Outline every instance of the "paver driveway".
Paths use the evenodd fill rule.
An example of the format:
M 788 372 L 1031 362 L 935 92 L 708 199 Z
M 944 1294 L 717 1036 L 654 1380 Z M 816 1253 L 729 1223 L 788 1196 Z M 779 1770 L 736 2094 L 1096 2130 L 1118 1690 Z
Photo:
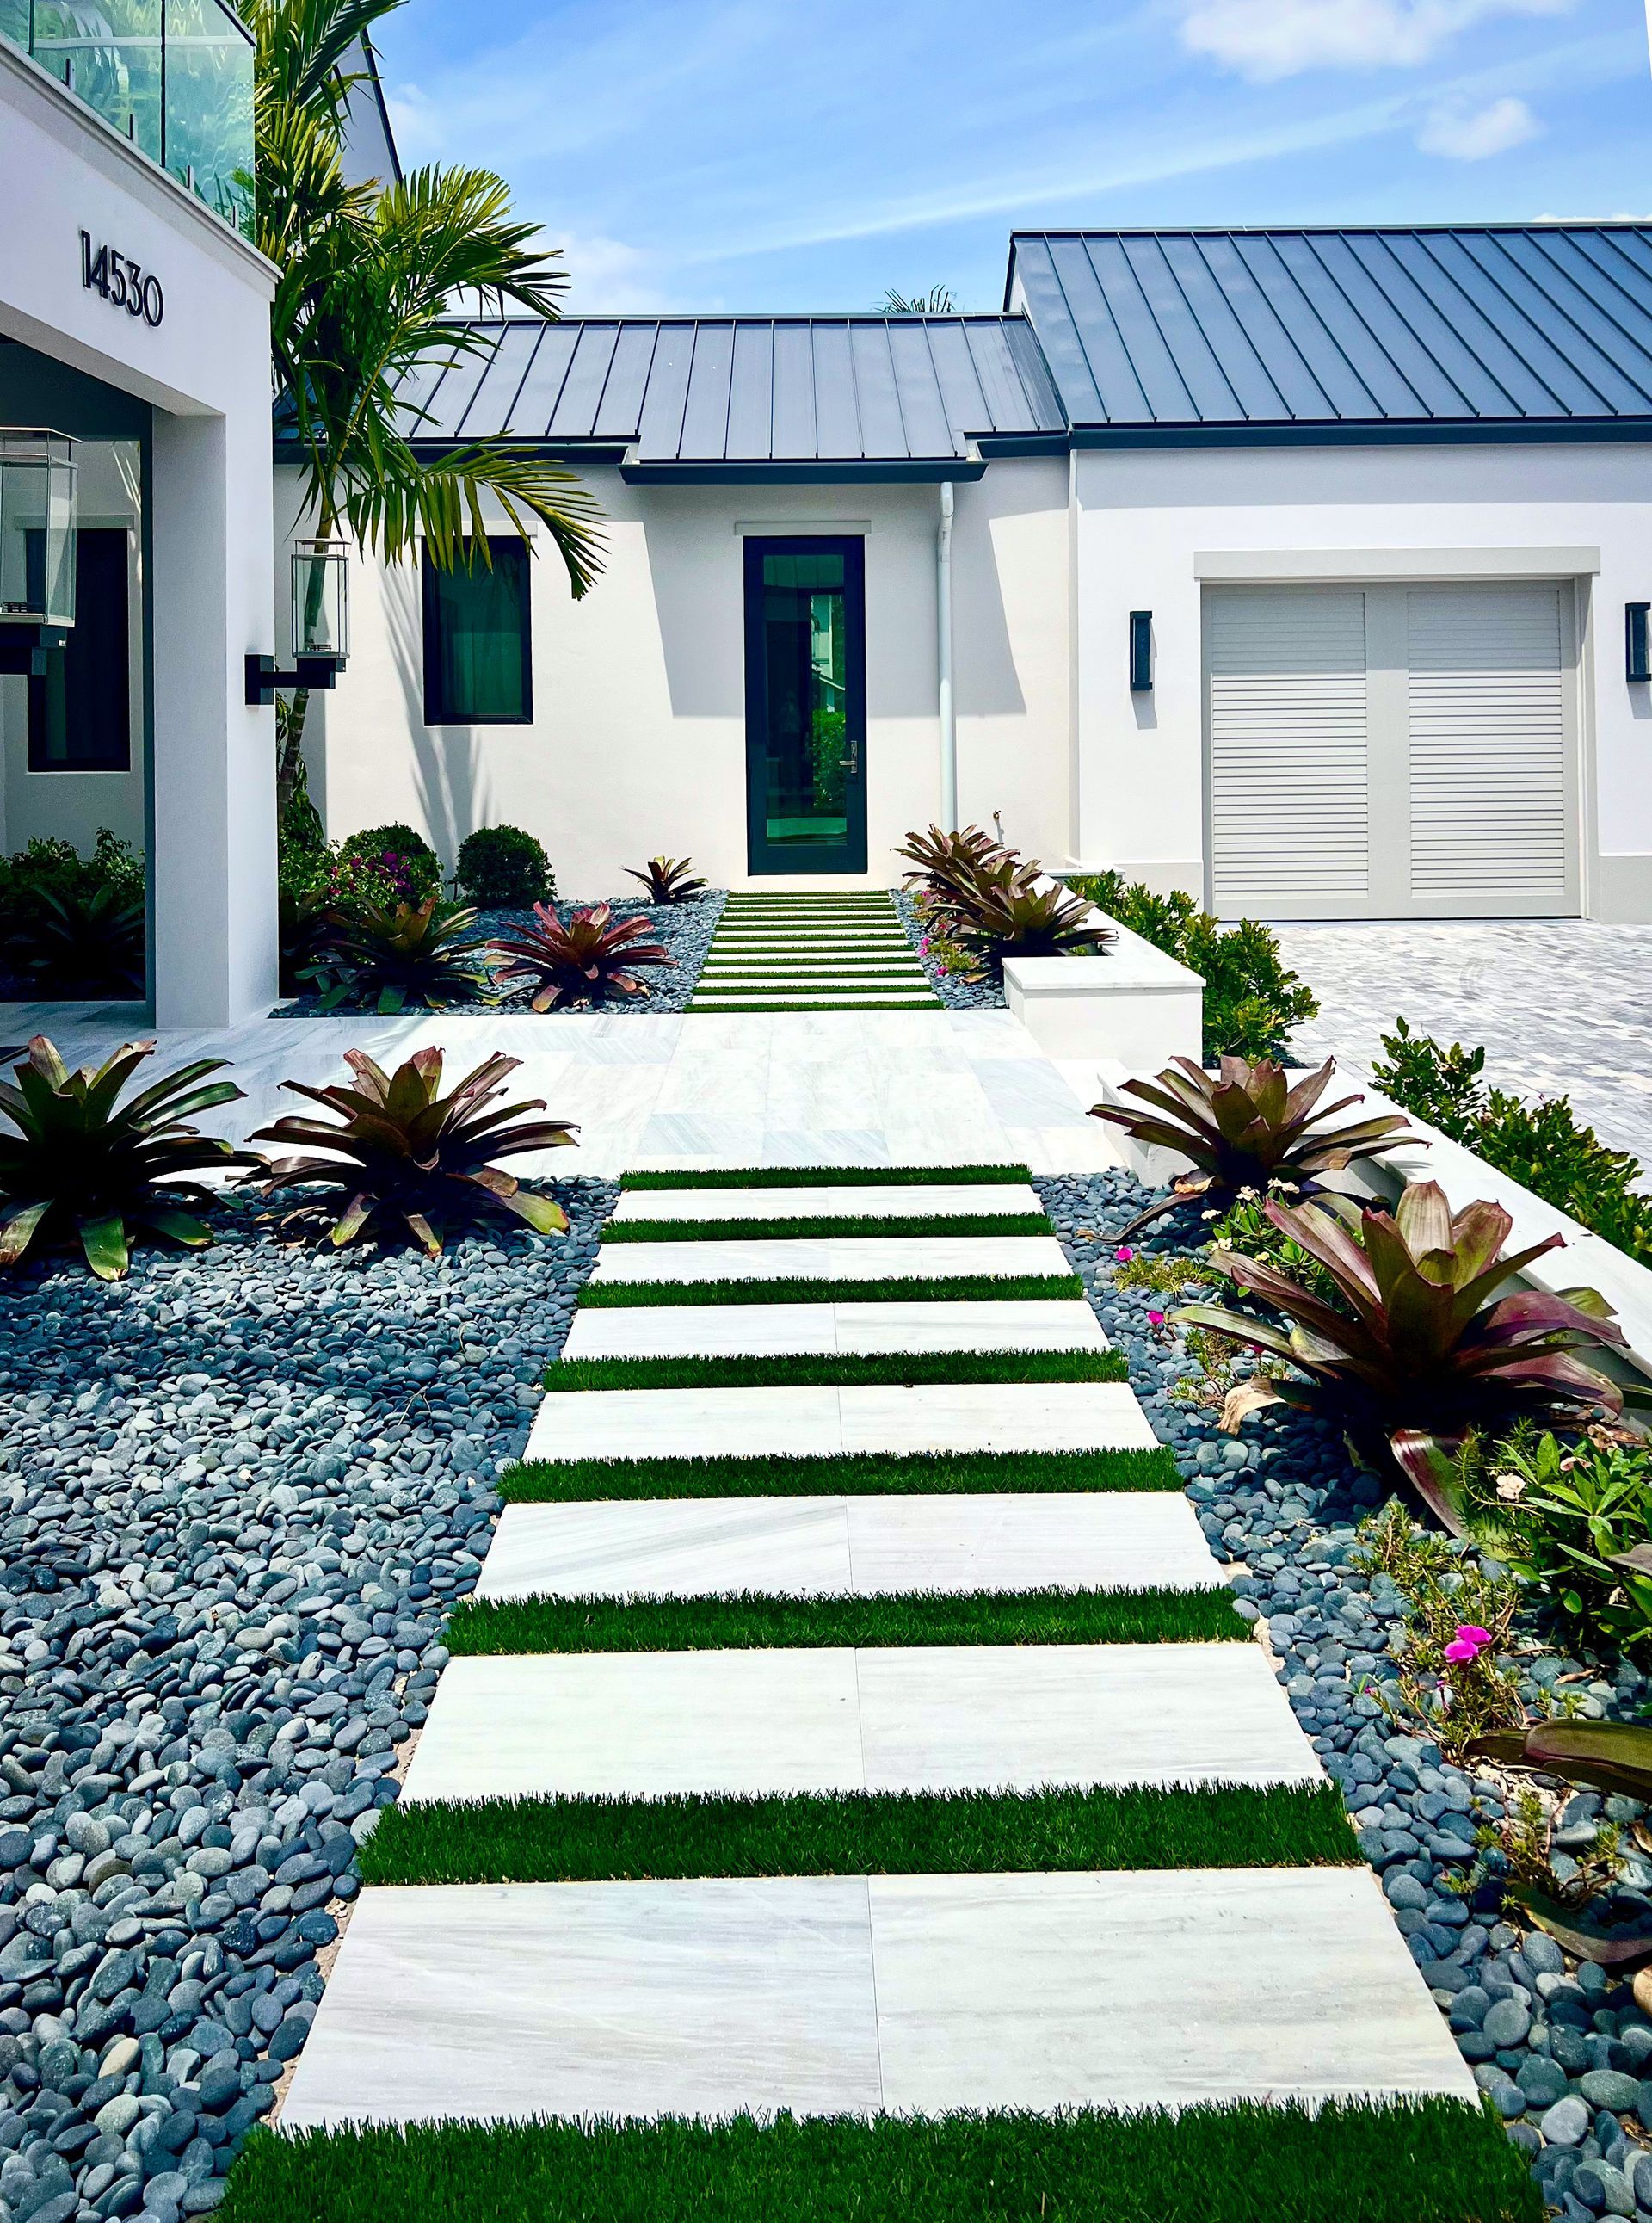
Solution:
M 1522 1093 L 1567 1093 L 1578 1112 L 1606 1142 L 1630 1149 L 1652 1168 L 1652 926 L 1567 922 L 1401 922 L 1281 925 L 1277 930 L 1288 962 L 1312 986 L 1322 1006 L 1316 1019 L 1298 1030 L 1291 1044 L 1297 1056 L 1318 1061 L 1329 1055 L 1365 1066 L 1381 1055 L 1379 1037 L 1402 1013 L 1417 1031 L 1487 1048 L 1487 1074 L 1498 1085 Z

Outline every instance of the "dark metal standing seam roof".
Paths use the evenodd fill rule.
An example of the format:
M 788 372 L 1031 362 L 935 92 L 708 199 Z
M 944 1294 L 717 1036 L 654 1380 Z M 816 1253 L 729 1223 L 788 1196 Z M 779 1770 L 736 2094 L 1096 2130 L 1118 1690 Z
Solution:
M 1023 303 L 1071 421 L 1075 444 L 1187 444 L 1190 440 L 1652 438 L 1652 225 L 1578 224 L 1033 232 L 1013 235 L 1006 299 Z
M 641 477 L 732 477 L 743 468 L 769 475 L 782 466 L 839 466 L 936 476 L 945 463 L 969 475 L 980 469 L 979 453 L 1065 449 L 1067 418 L 1027 319 L 1008 315 L 936 318 L 751 318 L 474 320 L 478 347 L 409 382 L 402 394 L 405 429 L 418 442 L 516 441 L 568 450 L 624 449 L 628 473 Z

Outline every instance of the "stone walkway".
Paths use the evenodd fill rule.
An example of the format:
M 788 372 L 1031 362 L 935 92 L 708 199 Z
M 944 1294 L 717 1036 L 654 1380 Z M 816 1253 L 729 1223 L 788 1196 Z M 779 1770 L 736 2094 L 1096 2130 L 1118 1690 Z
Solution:
M 938 1003 L 889 897 L 880 891 L 864 894 L 817 895 L 733 894 L 729 897 L 688 1010 L 696 1012 L 803 1009 L 922 1009 Z
M 512 2117 L 1040 2109 L 1429 2092 L 1473 2100 L 1470 2076 L 1351 1837 L 1349 1865 L 1019 1873 L 687 1874 L 647 1880 L 369 1886 L 355 1914 L 283 2110 L 286 2126 Z M 795 1185 L 675 1192 L 680 1242 L 604 1240 L 594 1292 L 625 1262 L 637 1301 L 581 1305 L 568 1354 L 638 1360 L 726 1351 L 736 1312 L 775 1363 L 769 1386 L 577 1389 L 547 1395 L 533 1425 L 529 1462 L 606 1458 L 581 1496 L 507 1503 L 481 1570 L 478 1599 L 614 1601 L 1220 1589 L 1223 1575 L 1180 1488 L 1120 1487 L 1098 1465 L 1088 1487 L 952 1492 L 912 1469 L 912 1489 L 861 1495 L 836 1454 L 850 1450 L 1109 1452 L 1154 1442 L 1133 1390 L 1105 1379 L 818 1388 L 785 1376 L 878 1305 L 835 1305 L 829 1289 L 892 1275 L 888 1311 L 912 1325 L 879 1349 L 974 1349 L 995 1313 L 998 1349 L 1051 1351 L 1052 1337 L 1024 1323 L 1040 1300 L 902 1300 L 901 1275 L 979 1279 L 1032 1242 L 1038 1270 L 1066 1264 L 1054 1237 L 999 1233 L 988 1193 L 944 1264 L 921 1235 L 721 1240 L 718 1221 L 806 1220 L 807 1173 Z M 1246 1640 L 1154 1644 L 505 1654 L 450 1663 L 406 1781 L 407 1811 L 454 1800 L 846 1792 L 983 1792 L 1108 1786 L 1314 1785 L 1324 1779 L 1265 1654 Z M 634 1460 L 693 1451 L 819 1458 L 819 1489 L 779 1495 L 647 1496 L 625 1474 Z M 1047 1305 L 1093 1374 L 1097 1328 L 1052 1273 Z M 752 1284 L 793 1279 L 802 1250 L 824 1296 L 812 1304 L 763 1303 Z M 900 1190 L 901 1218 L 921 1218 L 922 1185 Z M 874 1172 L 860 1201 L 889 1195 Z
M 1416 1031 L 1487 1049 L 1487 1079 L 1517 1093 L 1568 1094 L 1578 1115 L 1609 1143 L 1632 1151 L 1652 1170 L 1652 928 L 1559 920 L 1544 922 L 1414 922 L 1282 925 L 1276 929 L 1287 960 L 1319 996 L 1321 1013 L 1293 1036 L 1292 1053 L 1306 1063 L 1330 1056 L 1367 1067 L 1381 1054 L 1379 1037 L 1403 1014 Z

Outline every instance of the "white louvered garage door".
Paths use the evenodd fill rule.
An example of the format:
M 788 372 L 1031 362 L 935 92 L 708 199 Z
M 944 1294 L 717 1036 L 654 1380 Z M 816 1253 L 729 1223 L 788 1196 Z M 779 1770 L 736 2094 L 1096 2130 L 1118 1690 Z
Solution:
M 1207 596 L 1212 881 L 1216 910 L 1286 917 L 1556 915 L 1578 910 L 1570 587 L 1523 583 L 1462 586 L 1267 587 L 1212 589 Z

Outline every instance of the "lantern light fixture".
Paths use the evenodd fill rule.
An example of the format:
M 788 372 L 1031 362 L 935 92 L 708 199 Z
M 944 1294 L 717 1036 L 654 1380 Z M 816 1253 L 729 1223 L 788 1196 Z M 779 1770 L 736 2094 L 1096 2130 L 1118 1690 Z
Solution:
M 71 438 L 47 429 L 0 427 L 0 672 L 43 674 L 48 651 L 63 645 L 75 620 L 77 469 Z
M 291 560 L 291 670 L 279 671 L 273 657 L 248 655 L 246 660 L 246 698 L 248 705 L 271 703 L 278 690 L 330 690 L 348 660 L 349 647 L 349 557 L 342 540 L 324 538 L 294 541 Z

